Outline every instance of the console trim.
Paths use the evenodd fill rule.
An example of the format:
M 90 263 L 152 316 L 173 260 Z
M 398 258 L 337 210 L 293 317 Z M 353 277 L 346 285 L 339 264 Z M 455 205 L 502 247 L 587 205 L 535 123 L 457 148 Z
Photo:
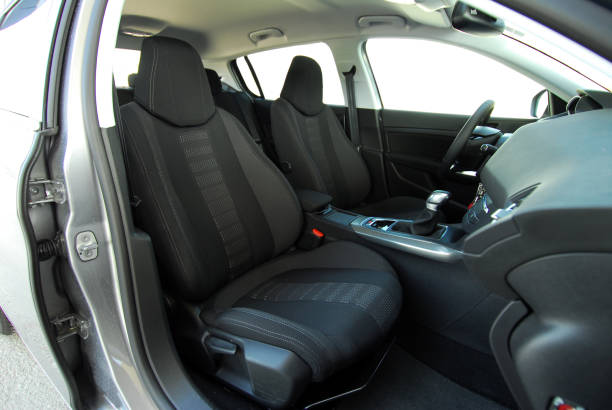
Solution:
M 374 218 L 362 216 L 357 218 L 351 223 L 351 227 L 356 234 L 366 239 L 379 244 L 437 261 L 448 263 L 454 262 L 462 259 L 463 252 L 436 242 L 419 237 L 415 235 L 391 231 L 382 231 L 365 225 L 367 221 Z

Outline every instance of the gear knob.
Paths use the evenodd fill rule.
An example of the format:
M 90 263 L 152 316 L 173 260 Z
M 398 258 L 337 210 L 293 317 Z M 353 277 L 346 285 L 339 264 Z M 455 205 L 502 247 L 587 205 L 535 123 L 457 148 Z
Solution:
M 437 213 L 442 206 L 448 201 L 451 195 L 450 192 L 442 190 L 434 190 L 426 200 L 426 208 L 432 212 Z

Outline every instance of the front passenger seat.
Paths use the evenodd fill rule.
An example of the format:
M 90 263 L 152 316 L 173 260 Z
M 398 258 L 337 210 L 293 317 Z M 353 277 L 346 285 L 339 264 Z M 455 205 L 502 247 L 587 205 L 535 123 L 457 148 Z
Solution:
M 153 37 L 144 40 L 133 102 L 121 107 L 132 192 L 142 201 L 134 210 L 135 223 L 151 235 L 164 287 L 170 299 L 187 313 L 172 321 L 182 355 L 190 358 L 189 364 L 209 373 L 268 407 L 284 407 L 293 403 L 310 383 L 323 381 L 339 370 L 358 360 L 384 341 L 401 308 L 402 291 L 393 269 L 382 256 L 364 247 L 350 242 L 329 242 L 311 251 L 289 251 L 302 231 L 303 220 L 300 206 L 289 183 L 268 158 L 261 152 L 240 122 L 224 110 L 216 108 L 200 57 L 190 45 L 176 39 Z
M 321 68 L 315 60 L 304 56 L 295 56 L 290 65 L 280 97 L 272 104 L 271 111 L 272 133 L 279 160 L 290 164 L 291 169 L 286 176 L 296 189 L 307 189 L 327 193 L 333 197 L 333 204 L 339 208 L 350 209 L 363 215 L 406 219 L 411 219 L 418 216 L 425 207 L 425 200 L 417 198 L 402 196 L 394 197 L 368 205 L 361 204 L 370 191 L 371 179 L 364 160 L 348 138 L 332 110 L 322 102 L 323 86 Z

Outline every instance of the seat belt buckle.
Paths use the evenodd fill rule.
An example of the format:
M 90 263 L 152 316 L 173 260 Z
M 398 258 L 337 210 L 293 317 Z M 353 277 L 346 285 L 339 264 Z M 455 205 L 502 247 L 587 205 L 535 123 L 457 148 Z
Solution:
M 281 171 L 285 174 L 290 174 L 292 171 L 292 166 L 290 162 L 286 161 L 281 161 L 280 164 Z
M 132 195 L 130 198 L 130 204 L 132 208 L 137 208 L 142 202 L 142 200 L 136 195 Z
M 316 228 L 306 229 L 300 238 L 297 243 L 297 248 L 304 250 L 311 250 L 321 246 L 325 238 L 325 234 Z

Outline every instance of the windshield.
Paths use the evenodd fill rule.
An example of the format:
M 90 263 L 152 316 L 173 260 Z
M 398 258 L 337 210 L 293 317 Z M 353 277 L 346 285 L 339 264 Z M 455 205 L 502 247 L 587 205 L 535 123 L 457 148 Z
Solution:
M 575 42 L 537 22 L 516 12 L 489 0 L 468 0 L 470 4 L 494 16 L 504 20 L 506 28 L 503 34 L 507 37 L 524 44 L 552 58 L 580 75 L 584 78 L 580 83 L 586 89 L 603 90 L 612 91 L 612 63 Z

